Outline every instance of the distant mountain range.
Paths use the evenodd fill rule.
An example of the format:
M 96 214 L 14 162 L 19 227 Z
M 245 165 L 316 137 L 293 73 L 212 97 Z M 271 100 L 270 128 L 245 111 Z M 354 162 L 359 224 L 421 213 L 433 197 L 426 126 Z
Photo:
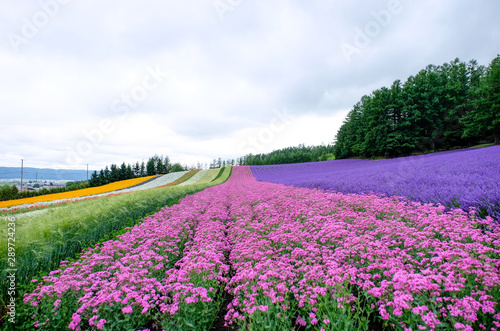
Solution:
M 66 170 L 54 169 L 40 168 L 24 167 L 23 172 L 23 180 L 63 180 L 72 181 L 87 180 L 87 170 Z M 21 178 L 21 167 L 0 167 L 0 179 L 17 179 Z M 89 169 L 89 179 L 92 172 Z

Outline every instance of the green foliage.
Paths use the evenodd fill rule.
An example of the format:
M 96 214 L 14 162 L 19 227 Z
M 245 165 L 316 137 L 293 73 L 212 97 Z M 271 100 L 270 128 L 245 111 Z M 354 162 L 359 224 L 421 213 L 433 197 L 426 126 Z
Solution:
M 6 187 L 0 188 L 0 201 L 6 201 L 10 200 L 21 199 L 38 196 L 49 194 L 66 192 L 70 191 L 77 190 L 89 187 L 89 183 L 86 181 L 79 181 L 75 182 L 70 182 L 64 187 L 51 188 L 49 189 L 43 188 L 37 191 L 24 191 L 20 192 L 15 185 Z M 40 184 L 36 184 L 32 186 L 37 189 Z
M 147 163 L 141 162 L 143 163 L 136 162 L 134 165 L 122 163 L 119 167 L 115 164 L 112 164 L 109 168 L 107 166 L 99 171 L 94 171 L 91 175 L 89 182 L 91 187 L 99 186 L 119 181 L 135 178 L 137 177 L 150 176 L 162 174 L 166 174 L 170 172 L 183 171 L 184 167 L 181 166 L 181 170 L 174 170 L 178 168 L 171 165 L 168 155 L 164 157 L 162 156 L 154 155 L 148 159 Z
M 88 181 L 74 181 L 70 182 L 67 182 L 66 185 L 66 189 L 69 190 L 77 190 L 87 188 L 89 187 L 89 185 Z
M 10 200 L 15 199 L 18 197 L 19 191 L 15 185 L 11 185 L 13 186 L 6 186 L 0 189 L 0 201 Z
M 260 154 L 254 155 L 250 154 L 242 157 L 239 163 L 242 165 L 259 165 L 282 164 L 310 162 L 322 161 L 327 159 L 329 154 L 331 159 L 333 159 L 333 155 L 334 149 L 332 145 L 306 146 L 302 144 L 296 147 L 290 147 L 274 151 L 267 154 Z
M 335 160 L 335 155 L 332 153 L 326 153 L 328 154 L 324 154 L 320 156 L 318 160 L 321 161 Z
M 183 171 L 186 169 L 179 163 L 174 163 L 171 167 L 171 172 L 176 172 Z
M 386 157 L 395 157 L 430 151 L 443 150 L 459 147 L 470 146 L 482 141 L 492 139 L 497 145 L 500 135 L 500 56 L 498 56 L 486 70 L 474 60 L 465 63 L 457 59 L 439 66 L 430 65 L 413 76 L 411 76 L 403 83 L 397 79 L 390 88 L 384 87 L 374 91 L 371 95 L 363 96 L 349 113 L 337 133 L 334 148 L 334 154 L 337 159 L 359 157 L 367 158 Z
M 497 56 L 488 67 L 484 76 L 480 78 L 480 82 L 479 86 L 476 90 L 475 108 L 470 111 L 462 121 L 465 127 L 463 134 L 464 137 L 478 136 L 482 134 L 491 135 L 495 144 L 500 144 L 500 55 Z

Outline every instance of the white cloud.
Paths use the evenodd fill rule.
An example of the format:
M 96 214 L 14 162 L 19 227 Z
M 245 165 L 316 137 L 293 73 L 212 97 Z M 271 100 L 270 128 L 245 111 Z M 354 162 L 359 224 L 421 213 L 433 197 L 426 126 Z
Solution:
M 331 142 L 346 113 L 362 96 L 397 79 L 403 80 L 429 64 L 440 64 L 458 57 L 462 60 L 476 59 L 486 66 L 499 51 L 494 49 L 500 33 L 495 15 L 499 12 L 500 4 L 492 1 L 399 1 L 401 9 L 348 63 L 340 47 L 342 43 L 354 43 L 357 28 L 364 30 L 392 1 L 378 0 L 362 5 L 347 0 L 283 1 L 244 1 L 220 20 L 211 1 L 95 1 L 67 1 L 16 50 L 9 41 L 13 33 L 24 38 L 25 25 L 43 10 L 41 4 L 54 3 L 59 0 L 20 2 L 0 0 L 0 36 L 0 108 L 2 112 L 2 130 L 0 134 L 0 166 L 17 166 L 21 157 L 34 166 L 84 168 L 87 163 L 96 168 L 112 163 L 131 162 L 144 159 L 156 153 L 167 155 L 173 160 L 189 164 L 208 162 L 216 157 L 231 158 L 242 156 L 242 144 L 253 138 L 266 140 L 256 151 L 265 152 L 301 143 L 318 144 Z M 115 101 L 140 90 L 149 69 L 158 67 L 167 74 L 163 82 L 147 91 L 147 96 L 128 109 L 128 116 L 124 121 L 114 109 Z M 287 109 L 293 117 L 282 132 L 273 132 L 272 140 L 265 136 L 276 109 Z M 79 162 L 67 163 L 68 153 L 86 144 L 91 143 L 91 151 L 81 156 Z M 107 119 L 114 129 L 100 135 L 95 133 Z

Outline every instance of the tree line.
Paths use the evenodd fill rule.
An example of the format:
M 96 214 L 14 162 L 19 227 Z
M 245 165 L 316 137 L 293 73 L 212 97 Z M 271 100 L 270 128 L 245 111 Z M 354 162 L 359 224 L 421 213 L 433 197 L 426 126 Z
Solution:
M 333 152 L 336 159 L 358 157 L 366 158 L 381 157 L 396 157 L 431 151 L 445 150 L 489 142 L 499 145 L 500 133 L 500 54 L 486 67 L 480 66 L 475 59 L 465 63 L 457 59 L 439 66 L 429 65 L 414 76 L 410 76 L 404 83 L 397 79 L 390 87 L 383 87 L 363 97 L 350 111 L 336 135 Z
M 75 181 L 66 183 L 66 187 L 56 187 L 48 189 L 44 187 L 38 191 L 34 190 L 26 191 L 19 191 L 16 185 L 7 186 L 0 188 L 0 201 L 6 201 L 11 200 L 28 198 L 38 196 L 49 194 L 66 192 L 76 190 L 83 189 L 89 187 L 88 181 Z
M 168 156 L 162 156 L 155 155 L 150 157 L 147 162 L 142 161 L 140 164 L 139 161 L 132 165 L 124 162 L 119 166 L 112 164 L 99 171 L 94 171 L 89 180 L 89 185 L 92 187 L 104 185 L 118 181 L 147 176 L 160 175 L 175 172 L 188 170 L 188 166 L 184 166 L 179 163 L 171 163 Z
M 243 157 L 239 158 L 237 163 L 241 165 L 261 165 L 282 164 L 297 163 L 321 161 L 330 160 L 334 159 L 333 150 L 334 152 L 334 146 L 329 144 L 327 145 L 311 146 L 305 146 L 303 143 L 295 147 L 289 147 L 273 151 L 269 153 L 252 155 L 254 154 L 249 154 Z

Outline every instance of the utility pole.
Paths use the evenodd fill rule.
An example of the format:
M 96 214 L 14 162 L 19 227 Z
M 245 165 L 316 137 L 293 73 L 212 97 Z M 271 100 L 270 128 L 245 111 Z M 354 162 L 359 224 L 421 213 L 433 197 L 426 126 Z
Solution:
M 87 165 L 87 182 L 88 180 L 88 163 Z
M 22 193 L 23 185 L 23 159 L 21 159 L 22 163 L 21 168 L 21 191 Z

